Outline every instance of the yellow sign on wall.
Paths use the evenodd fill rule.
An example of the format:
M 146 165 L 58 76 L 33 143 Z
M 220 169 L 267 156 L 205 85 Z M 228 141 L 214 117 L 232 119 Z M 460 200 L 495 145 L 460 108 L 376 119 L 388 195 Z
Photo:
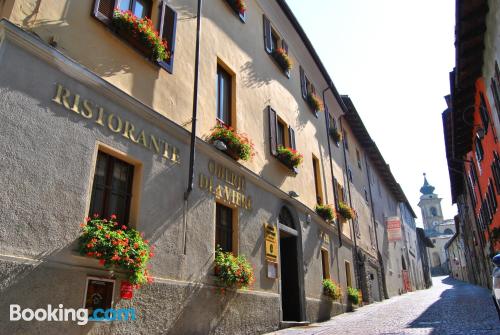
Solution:
M 272 262 L 276 262 L 278 257 L 277 232 L 277 230 L 276 226 L 269 224 L 264 224 L 265 234 L 265 242 L 266 258 L 267 260 Z

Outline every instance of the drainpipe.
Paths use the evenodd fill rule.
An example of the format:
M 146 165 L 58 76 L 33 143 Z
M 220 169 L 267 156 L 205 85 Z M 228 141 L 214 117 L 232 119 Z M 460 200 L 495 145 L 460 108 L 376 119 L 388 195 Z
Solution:
M 355 274 L 355 279 L 357 288 L 361 289 L 358 276 L 357 274 L 359 265 L 358 263 L 357 246 L 356 236 L 352 222 L 353 221 L 351 218 L 351 229 L 353 240 L 354 245 L 354 249 L 353 258 L 356 271 Z M 343 150 L 344 162 L 345 175 L 346 173 L 347 177 L 346 183 L 348 192 L 349 200 L 349 204 L 352 209 L 352 201 L 351 196 L 349 176 L 347 168 L 347 159 L 345 145 L 345 141 L 343 141 L 342 146 Z M 339 119 L 340 124 L 340 128 L 343 129 L 342 122 L 342 117 L 345 115 L 341 115 Z
M 332 182 L 334 201 L 336 213 L 338 213 L 338 204 L 335 186 L 335 179 L 333 171 L 332 154 L 331 149 L 331 145 L 329 135 L 329 112 L 327 108 L 325 108 L 325 123 L 327 134 L 327 138 L 329 158 L 331 176 Z M 336 222 L 338 230 L 339 246 L 339 248 L 342 247 L 341 231 L 340 226 L 338 219 L 337 218 Z M 322 97 L 324 102 L 326 101 L 325 98 L 325 93 L 332 88 L 329 86 L 323 90 L 322 93 Z M 326 107 L 326 102 L 325 105 Z
M 187 190 L 184 195 L 185 207 L 185 211 L 187 208 L 187 204 L 189 196 L 193 190 L 194 176 L 195 152 L 197 119 L 198 107 L 198 96 L 199 74 L 200 39 L 201 26 L 201 22 L 202 0 L 198 0 L 197 19 L 195 57 L 194 80 L 193 102 L 191 134 L 189 167 L 188 182 Z M 184 254 L 186 254 L 187 222 L 187 212 L 184 216 L 183 249 Z

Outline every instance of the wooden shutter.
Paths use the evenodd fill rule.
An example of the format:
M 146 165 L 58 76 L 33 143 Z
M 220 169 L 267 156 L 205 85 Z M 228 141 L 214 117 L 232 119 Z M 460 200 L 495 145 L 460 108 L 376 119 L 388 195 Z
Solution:
M 288 45 L 284 39 L 281 42 L 282 46 L 282 50 L 283 48 L 285 52 L 288 56 Z
M 303 69 L 300 65 L 299 69 L 300 71 L 300 81 L 302 97 L 305 99 L 307 99 L 307 92 L 306 85 L 305 74 Z
M 172 71 L 174 55 L 175 45 L 176 26 L 177 20 L 177 14 L 172 8 L 167 5 L 165 1 L 160 1 L 159 7 L 159 24 L 158 29 L 160 36 L 163 40 L 167 41 L 168 50 L 170 53 L 170 58 L 168 62 L 161 64 L 171 73 Z
M 264 14 L 263 16 L 263 23 L 264 35 L 264 39 L 265 49 L 268 54 L 272 53 L 272 42 L 271 29 L 271 25 L 269 20 Z
M 277 140 L 276 136 L 277 132 L 276 127 L 277 129 L 277 116 L 275 111 L 269 106 L 268 105 L 269 119 L 269 126 L 270 142 L 271 154 L 275 156 L 277 155 Z
M 118 8 L 118 0 L 95 0 L 94 5 L 93 13 L 94 17 L 95 17 L 104 23 L 109 24 L 110 24 L 112 19 L 113 15 L 114 8 Z
M 296 150 L 295 137 L 295 132 L 293 128 L 289 126 L 288 128 L 289 140 L 289 144 L 292 149 Z

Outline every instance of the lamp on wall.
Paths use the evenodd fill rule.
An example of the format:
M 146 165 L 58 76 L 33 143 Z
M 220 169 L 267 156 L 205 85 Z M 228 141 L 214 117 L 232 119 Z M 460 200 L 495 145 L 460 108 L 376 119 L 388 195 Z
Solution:
M 223 142 L 219 140 L 215 140 L 213 143 L 214 147 L 221 151 L 226 151 L 227 149 L 227 145 Z

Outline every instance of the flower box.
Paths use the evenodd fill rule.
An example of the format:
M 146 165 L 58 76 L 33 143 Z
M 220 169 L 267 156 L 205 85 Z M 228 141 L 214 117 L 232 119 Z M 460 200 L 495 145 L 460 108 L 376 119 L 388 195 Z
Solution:
M 248 161 L 255 155 L 253 143 L 251 141 L 245 134 L 238 134 L 233 128 L 220 124 L 213 128 L 207 140 L 215 145 L 215 147 L 223 152 L 235 160 L 240 160 Z
M 323 111 L 323 104 L 321 101 L 321 100 L 318 95 L 312 92 L 310 92 L 309 94 L 308 92 L 307 101 L 308 105 L 316 112 L 320 112 Z
M 243 19 L 245 15 L 246 9 L 246 5 L 245 0 L 226 0 L 227 2 L 236 13 Z
M 297 173 L 297 169 L 300 164 L 301 164 L 303 160 L 303 156 L 295 150 L 291 148 L 280 146 L 277 149 L 277 155 L 276 157 L 286 166 L 291 170 Z
M 122 11 L 118 9 L 115 9 L 113 15 L 112 23 L 116 33 L 144 55 L 153 61 L 162 62 L 168 62 L 170 57 L 167 42 L 160 37 L 158 32 L 154 28 L 151 20 L 147 18 L 138 18 L 130 11 Z
M 129 228 L 116 222 L 116 216 L 112 215 L 109 219 L 102 219 L 95 215 L 94 218 L 87 218 L 85 223 L 81 223 L 82 233 L 79 239 L 79 248 L 80 254 L 98 259 L 100 264 L 107 269 L 116 267 L 124 271 L 128 274 L 128 282 L 136 288 L 143 284 L 152 282 L 152 277 L 148 274 L 147 265 L 150 259 L 153 255 L 152 248 L 149 244 L 137 230 Z
M 324 279 L 323 282 L 323 290 L 324 294 L 334 300 L 339 300 L 342 296 L 342 292 L 339 284 L 336 283 L 330 279 Z
M 339 144 L 342 139 L 342 134 L 337 128 L 333 127 L 332 126 L 329 130 L 330 135 L 332 138 L 336 143 L 337 144 Z
M 339 201 L 338 208 L 338 214 L 347 220 L 355 218 L 354 217 L 354 212 L 352 208 L 344 202 L 343 201 Z
M 217 247 L 215 254 L 215 262 L 214 273 L 217 278 L 217 282 L 222 285 L 229 288 L 234 288 L 247 289 L 254 281 L 254 271 L 251 265 L 243 255 L 235 256 L 230 252 L 225 252 L 218 248 Z
M 326 221 L 331 221 L 335 218 L 335 214 L 333 206 L 328 204 L 324 205 L 317 204 L 315 207 L 315 209 L 316 213 Z
M 279 48 L 275 50 L 274 50 L 272 54 L 274 58 L 278 64 L 283 70 L 284 72 L 288 74 L 291 69 L 293 65 L 292 62 L 287 53 L 283 48 Z
M 349 287 L 347 289 L 347 297 L 349 302 L 355 305 L 358 305 L 360 301 L 360 293 L 357 288 Z

